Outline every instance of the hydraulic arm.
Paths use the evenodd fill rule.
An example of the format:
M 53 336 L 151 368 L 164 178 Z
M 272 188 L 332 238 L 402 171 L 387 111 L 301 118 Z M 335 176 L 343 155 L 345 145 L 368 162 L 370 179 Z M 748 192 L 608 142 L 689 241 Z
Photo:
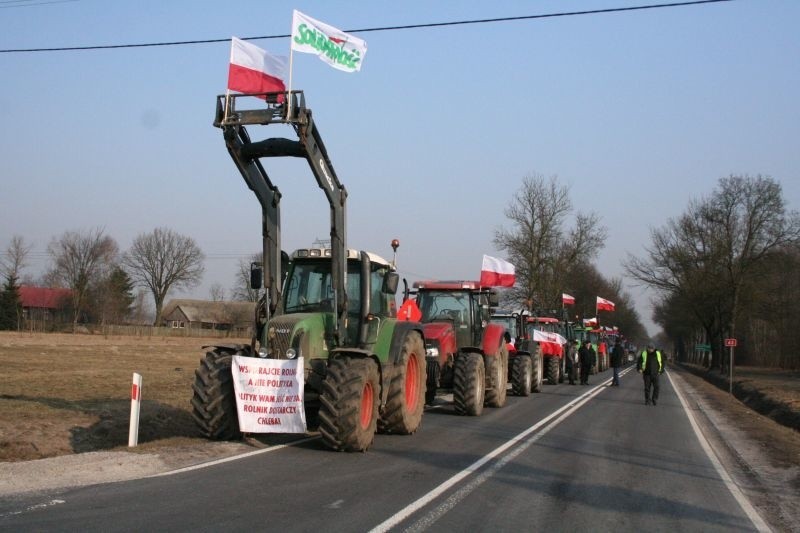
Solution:
M 218 97 L 214 125 L 222 129 L 228 150 L 249 188 L 254 192 L 262 207 L 262 224 L 266 321 L 276 312 L 281 300 L 281 295 L 280 192 L 270 179 L 259 159 L 273 157 L 301 157 L 306 159 L 320 188 L 324 191 L 330 207 L 330 230 L 334 307 L 337 318 L 335 337 L 337 346 L 348 346 L 347 323 L 346 263 L 347 259 L 346 236 L 346 190 L 336 175 L 319 132 L 315 126 L 311 110 L 306 107 L 303 91 L 257 95 L 265 100 L 265 106 L 260 109 L 237 110 L 237 99 L 249 97 L 252 102 L 252 95 L 222 95 Z M 290 124 L 297 134 L 298 140 L 276 137 L 254 142 L 249 138 L 245 125 Z

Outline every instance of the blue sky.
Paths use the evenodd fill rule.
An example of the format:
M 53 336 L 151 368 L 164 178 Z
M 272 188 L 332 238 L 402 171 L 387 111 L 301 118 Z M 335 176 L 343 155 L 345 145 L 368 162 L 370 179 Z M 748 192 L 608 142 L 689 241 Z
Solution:
M 293 88 L 304 90 L 339 176 L 349 191 L 348 245 L 391 257 L 390 239 L 400 238 L 399 271 L 409 278 L 475 278 L 483 254 L 502 255 L 491 245 L 495 229 L 507 223 L 502 212 L 527 174 L 555 175 L 570 188 L 576 209 L 598 212 L 610 235 L 597 263 L 604 275 L 622 276 L 621 260 L 629 253 L 641 255 L 651 229 L 680 214 L 689 200 L 710 193 L 719 178 L 732 174 L 769 175 L 780 181 L 791 209 L 800 206 L 800 31 L 800 3 L 793 0 L 737 0 L 725 3 L 621 13 L 358 34 L 369 44 L 361 73 L 349 74 L 334 70 L 311 55 L 295 54 Z M 135 236 L 163 225 L 194 238 L 208 256 L 204 284 L 183 296 L 206 298 L 213 283 L 231 287 L 237 259 L 260 249 L 260 209 L 228 156 L 219 130 L 211 126 L 216 95 L 225 91 L 229 43 L 179 46 L 67 52 L 0 53 L 0 122 L 0 249 L 17 233 L 35 247 L 28 273 L 39 275 L 45 268 L 47 242 L 64 231 L 102 227 L 126 250 Z M 104 45 L 289 34 L 292 8 L 343 29 L 518 16 L 657 3 L 644 0 L 369 2 L 162 0 L 145 2 L 86 0 L 25 5 L 0 5 L 0 49 Z M 289 250 L 328 236 L 328 206 L 305 164 L 296 161 L 269 163 L 268 170 L 282 192 L 283 244 Z M 274 54 L 289 54 L 288 38 L 253 41 Z M 648 294 L 632 287 L 641 314 L 649 325 Z M 275 130 L 255 128 L 252 137 L 273 136 Z

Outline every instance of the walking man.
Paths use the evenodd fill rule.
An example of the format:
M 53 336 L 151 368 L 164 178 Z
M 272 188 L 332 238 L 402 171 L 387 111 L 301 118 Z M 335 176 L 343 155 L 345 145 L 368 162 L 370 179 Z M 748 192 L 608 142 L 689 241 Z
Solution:
M 659 394 L 659 377 L 663 372 L 663 365 L 661 352 L 655 349 L 654 344 L 648 344 L 645 351 L 641 353 L 640 360 L 637 365 L 639 372 L 643 374 L 644 384 L 645 404 L 655 406 L 657 402 Z
M 589 340 L 585 340 L 583 345 L 578 351 L 580 366 L 580 381 L 582 385 L 589 385 L 588 380 L 591 369 L 595 362 L 595 355 Z
M 619 386 L 619 372 L 620 368 L 623 364 L 623 359 L 625 355 L 620 339 L 617 338 L 611 352 L 610 361 L 613 371 L 613 376 L 611 386 Z
M 568 344 L 566 359 L 566 370 L 570 385 L 576 385 L 575 380 L 578 368 L 578 341 L 574 339 L 571 339 Z

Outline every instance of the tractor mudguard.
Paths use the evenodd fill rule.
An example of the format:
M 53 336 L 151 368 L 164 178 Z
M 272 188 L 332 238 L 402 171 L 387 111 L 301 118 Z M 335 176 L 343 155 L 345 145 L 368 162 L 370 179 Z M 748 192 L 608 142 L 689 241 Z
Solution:
M 211 348 L 234 351 L 237 355 L 253 356 L 251 350 L 251 346 L 248 344 L 211 344 L 209 345 L 203 345 L 202 348 L 204 350 Z
M 482 343 L 482 349 L 485 355 L 490 356 L 496 356 L 503 341 L 503 337 L 505 332 L 505 327 L 499 324 L 491 323 L 486 326 L 483 336 Z
M 410 331 L 417 331 L 422 338 L 424 345 L 425 337 L 422 324 L 418 322 L 403 321 L 399 321 L 395 323 L 388 354 L 389 363 L 393 365 L 396 364 L 401 352 L 402 345 L 405 338 L 406 333 Z

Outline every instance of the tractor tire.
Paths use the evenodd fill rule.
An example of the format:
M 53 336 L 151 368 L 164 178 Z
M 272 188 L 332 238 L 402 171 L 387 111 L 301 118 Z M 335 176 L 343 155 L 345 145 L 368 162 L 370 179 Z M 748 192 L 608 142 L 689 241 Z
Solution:
M 558 384 L 559 371 L 560 369 L 559 362 L 559 358 L 550 356 L 545 358 L 546 372 L 546 378 L 549 384 L 554 385 Z
M 319 431 L 326 446 L 336 451 L 366 451 L 373 442 L 378 418 L 379 382 L 377 364 L 372 359 L 343 356 L 330 361 L 320 397 L 319 422 Z
M 462 353 L 457 356 L 455 363 L 453 382 L 453 395 L 455 412 L 460 415 L 478 416 L 482 413 L 485 394 L 485 372 L 483 356 L 478 353 Z
M 560 384 L 564 382 L 566 373 L 565 364 L 566 359 L 563 355 L 559 360 L 559 376 L 558 383 Z
M 506 404 L 507 394 L 508 358 L 508 350 L 504 343 L 498 351 L 497 355 L 484 357 L 484 361 L 486 373 L 489 378 L 488 388 L 485 393 L 485 404 L 490 407 L 497 408 L 502 407 Z
M 542 392 L 543 388 L 543 374 L 544 376 L 543 361 L 540 353 L 535 353 L 532 357 L 533 378 L 532 379 L 532 391 L 536 393 Z
M 383 415 L 378 421 L 378 430 L 383 433 L 406 434 L 413 434 L 420 425 L 426 396 L 426 372 L 425 349 L 423 341 L 419 333 L 415 331 L 409 331 L 404 338 L 400 355 L 395 367 L 394 375 L 389 385 L 388 395 Z
M 192 386 L 193 390 L 193 396 L 191 400 L 192 410 L 192 415 L 199 428 L 201 434 L 208 439 L 217 440 L 232 440 L 242 437 L 239 428 L 237 410 L 231 368 L 233 352 L 216 348 L 207 352 L 195 372 L 195 380 Z
M 532 390 L 533 368 L 531 357 L 527 355 L 517 355 L 512 361 L 511 379 L 512 393 L 517 396 L 529 396 Z
M 439 383 L 440 369 L 438 361 L 427 361 L 426 368 L 426 374 L 427 378 L 426 381 L 425 404 L 428 405 L 433 405 Z

